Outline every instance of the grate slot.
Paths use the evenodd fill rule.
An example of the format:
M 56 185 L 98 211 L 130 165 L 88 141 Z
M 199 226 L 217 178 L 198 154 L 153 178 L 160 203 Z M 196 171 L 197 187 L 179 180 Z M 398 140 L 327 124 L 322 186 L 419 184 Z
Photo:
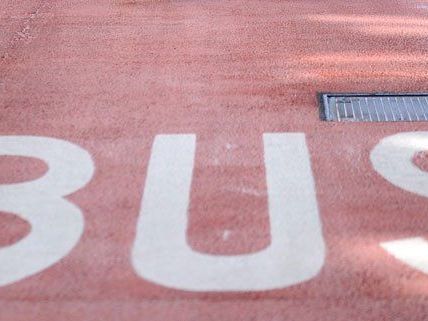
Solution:
M 428 121 L 428 94 L 423 93 L 401 94 L 331 94 L 325 93 L 321 95 L 321 115 L 323 119 L 328 121 L 349 122 L 392 122 L 405 121 L 409 122 Z

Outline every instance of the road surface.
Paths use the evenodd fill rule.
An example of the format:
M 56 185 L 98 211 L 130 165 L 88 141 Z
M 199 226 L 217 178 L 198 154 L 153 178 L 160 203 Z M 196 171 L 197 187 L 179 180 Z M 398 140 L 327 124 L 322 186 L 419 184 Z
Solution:
M 428 92 L 428 0 L 331 1 L 317 0 L 282 1 L 98 0 L 90 1 L 4 0 L 0 3 L 0 282 L 0 321 L 32 320 L 223 321 L 377 321 L 381 320 L 422 321 L 428 319 L 428 184 L 427 123 L 333 123 L 320 121 L 316 92 Z M 399 158 L 407 152 L 412 152 L 400 163 Z

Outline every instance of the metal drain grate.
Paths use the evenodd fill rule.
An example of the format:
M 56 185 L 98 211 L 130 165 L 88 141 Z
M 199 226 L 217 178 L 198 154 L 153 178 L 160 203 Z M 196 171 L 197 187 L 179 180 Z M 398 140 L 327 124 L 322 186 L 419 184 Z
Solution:
M 327 121 L 350 122 L 388 122 L 409 121 L 413 122 L 418 121 L 428 121 L 428 94 L 422 94 L 321 94 L 321 118 Z

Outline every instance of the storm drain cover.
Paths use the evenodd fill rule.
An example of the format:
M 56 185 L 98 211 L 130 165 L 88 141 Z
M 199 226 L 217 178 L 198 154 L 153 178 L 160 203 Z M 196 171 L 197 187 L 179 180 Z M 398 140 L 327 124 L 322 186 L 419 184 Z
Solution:
M 375 122 L 422 121 L 428 121 L 428 94 L 422 94 L 321 94 L 321 118 L 326 121 L 349 122 Z

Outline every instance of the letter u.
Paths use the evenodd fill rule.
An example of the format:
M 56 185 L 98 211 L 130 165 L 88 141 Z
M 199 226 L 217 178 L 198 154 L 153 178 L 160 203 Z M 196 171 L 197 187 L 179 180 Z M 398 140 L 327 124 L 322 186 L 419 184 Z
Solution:
M 271 228 L 271 244 L 263 250 L 256 253 L 232 256 L 210 255 L 193 251 L 186 242 L 188 208 L 195 154 L 196 139 L 195 135 L 160 135 L 155 138 L 152 150 L 132 254 L 132 264 L 138 275 L 147 280 L 166 287 L 191 291 L 258 291 L 282 288 L 304 282 L 316 276 L 324 263 L 325 247 L 317 204 L 315 187 L 304 133 L 267 133 L 263 135 L 270 224 Z

